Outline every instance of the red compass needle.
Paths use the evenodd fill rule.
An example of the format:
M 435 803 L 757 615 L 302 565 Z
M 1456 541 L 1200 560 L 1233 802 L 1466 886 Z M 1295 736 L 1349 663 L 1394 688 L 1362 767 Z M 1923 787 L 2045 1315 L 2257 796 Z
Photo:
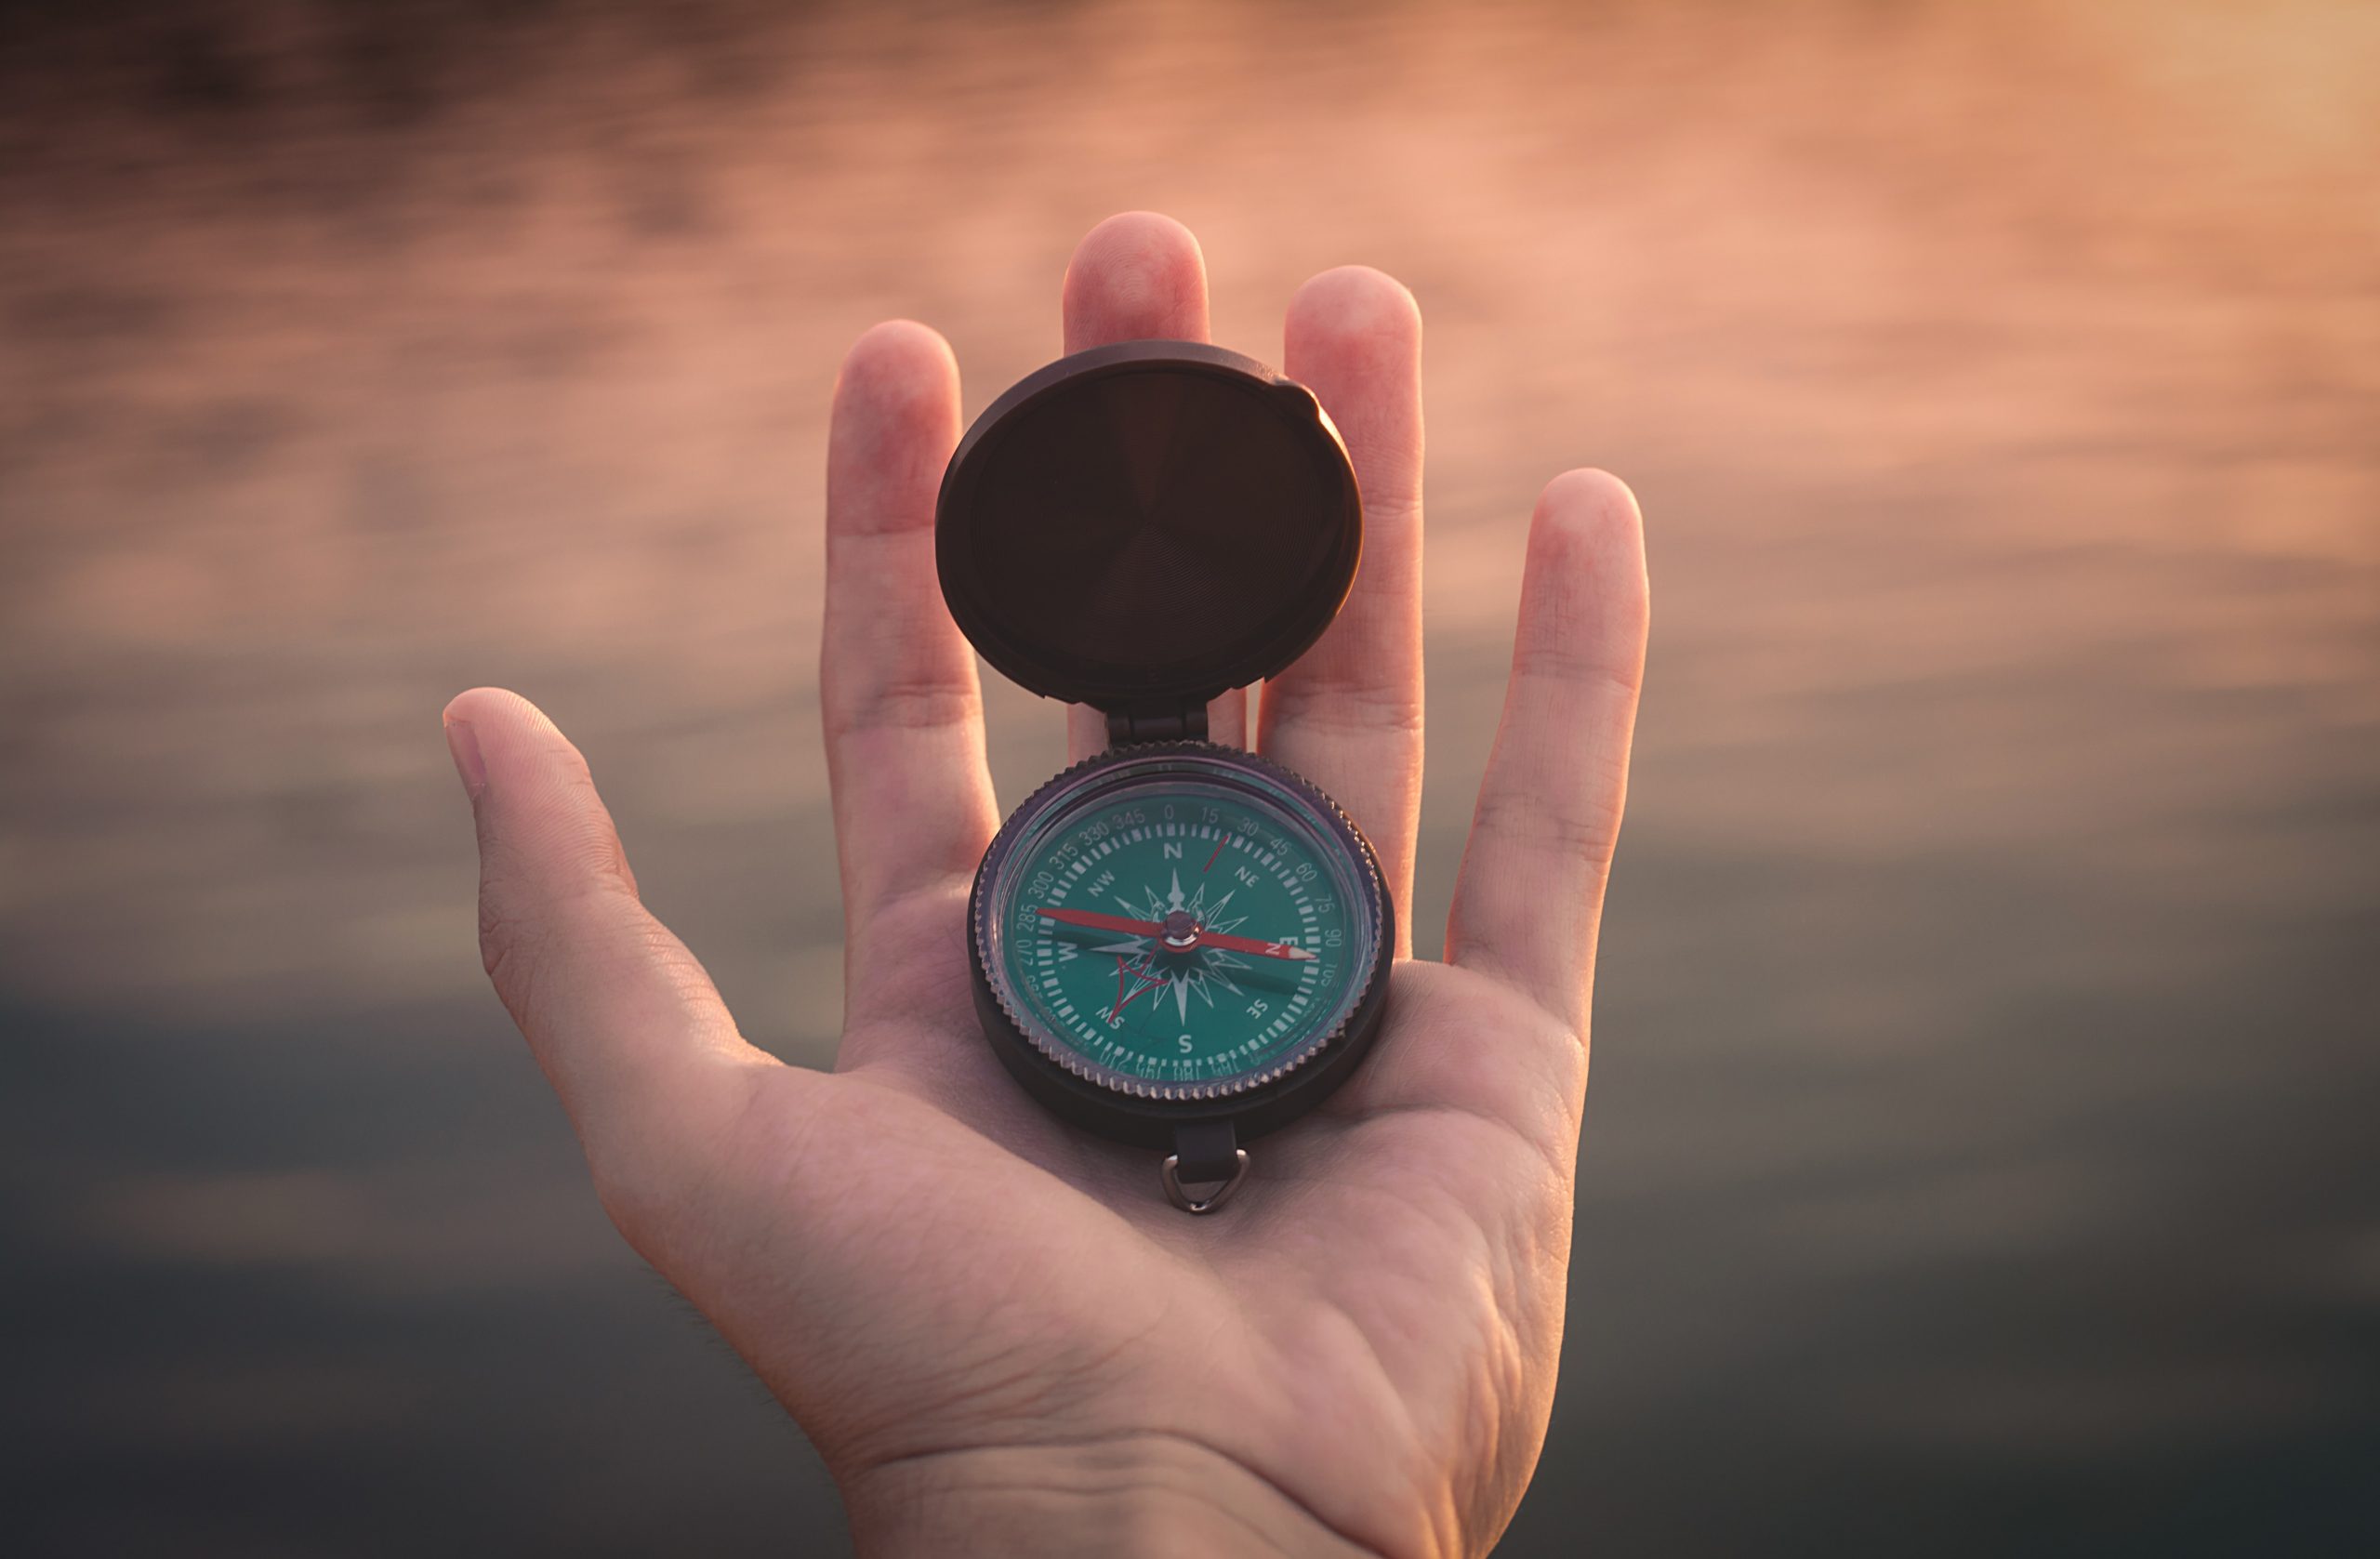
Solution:
M 1224 934 L 1197 927 L 1186 943 L 1170 940 L 1167 927 L 1159 922 L 1140 920 L 1093 912 L 1039 906 L 1035 913 L 1061 923 L 1091 929 L 1118 931 L 1162 940 L 1170 950 L 1181 951 L 1198 946 L 1211 946 L 1223 951 L 1298 961 L 1314 961 L 1319 955 L 1289 943 L 1275 943 Z

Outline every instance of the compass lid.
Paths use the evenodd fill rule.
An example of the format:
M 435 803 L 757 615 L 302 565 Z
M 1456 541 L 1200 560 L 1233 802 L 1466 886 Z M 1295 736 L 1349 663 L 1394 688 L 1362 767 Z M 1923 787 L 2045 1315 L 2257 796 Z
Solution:
M 1359 562 L 1363 512 L 1345 446 L 1311 391 L 1252 359 L 1198 342 L 1142 339 L 1071 354 L 1028 376 L 998 399 L 967 432 L 945 472 L 937 507 L 936 545 L 941 588 L 955 620 L 987 663 L 1028 690 L 1117 714 L 1160 716 L 1185 710 L 1284 668 L 1322 635 L 1346 597 Z

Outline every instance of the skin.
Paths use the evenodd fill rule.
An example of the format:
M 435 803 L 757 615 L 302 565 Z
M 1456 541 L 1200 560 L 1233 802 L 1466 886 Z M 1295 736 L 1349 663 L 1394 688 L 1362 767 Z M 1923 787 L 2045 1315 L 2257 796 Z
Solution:
M 837 380 L 830 441 L 823 704 L 847 921 L 846 1028 L 832 1075 L 786 1065 L 746 1043 L 694 957 L 642 907 L 616 834 L 577 749 L 516 694 L 480 688 L 453 701 L 444 725 L 478 822 L 484 964 L 576 1128 L 602 1202 L 629 1243 L 705 1313 L 810 1435 L 840 1485 L 862 1553 L 1458 1555 L 1486 1552 L 1507 1525 L 1534 1469 L 1548 1422 L 1561 1336 L 1598 918 L 1621 813 L 1648 616 L 1641 525 L 1632 495 L 1609 475 L 1574 469 L 1547 485 L 1532 517 L 1507 707 L 1476 808 L 1441 964 L 1399 958 L 1386 1025 L 1368 1063 L 1316 1113 L 1258 1144 L 1255 1171 L 1228 1212 L 1193 1219 L 1157 1194 L 1155 1158 L 1068 1130 L 1024 1097 L 984 1042 L 971 1004 L 962 906 L 997 824 L 973 658 L 939 599 L 931 531 L 938 479 L 960 431 L 958 370 L 946 343 L 924 325 L 895 321 L 860 337 Z M 1412 296 L 1380 271 L 1350 266 L 1313 277 L 1289 304 L 1283 367 L 1316 390 L 1347 440 L 1367 500 L 1367 553 L 1351 600 L 1321 641 L 1263 689 L 1257 745 L 1331 793 L 1368 831 L 1408 921 L 1422 764 L 1421 324 Z M 1064 345 L 1208 335 L 1204 264 L 1191 233 L 1167 218 L 1133 213 L 1100 224 L 1078 246 L 1063 286 Z M 1218 740 L 1241 739 L 1248 705 L 1234 694 L 1211 712 Z M 1070 716 L 1076 756 L 1103 745 L 1095 714 Z

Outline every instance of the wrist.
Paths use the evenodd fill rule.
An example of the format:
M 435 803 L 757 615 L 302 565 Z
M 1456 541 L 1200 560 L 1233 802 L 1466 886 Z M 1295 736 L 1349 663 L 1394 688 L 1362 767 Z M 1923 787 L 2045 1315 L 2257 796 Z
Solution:
M 1038 1559 L 1212 1559 L 1216 1554 L 1276 1559 L 1376 1559 L 1372 1552 L 1339 1534 L 1275 1484 L 1223 1452 L 1168 1433 L 1130 1433 L 1075 1444 L 972 1448 L 902 1458 L 844 1480 L 843 1490 L 856 1552 L 865 1559 L 900 1559 L 962 1552 L 987 1559 L 1031 1555 Z

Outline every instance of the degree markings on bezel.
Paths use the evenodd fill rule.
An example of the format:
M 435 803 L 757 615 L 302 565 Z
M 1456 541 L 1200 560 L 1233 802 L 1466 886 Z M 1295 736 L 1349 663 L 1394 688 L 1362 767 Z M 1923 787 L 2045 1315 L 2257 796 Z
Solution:
M 1226 1098 L 1263 1088 L 1330 1049 L 1370 990 L 1386 908 L 1375 865 L 1335 805 L 1307 782 L 1238 750 L 1182 742 L 1112 752 L 1083 761 L 1052 779 L 1012 815 L 989 856 L 976 896 L 975 956 L 993 997 L 1013 1030 L 1046 1059 L 1101 1088 L 1137 1098 L 1182 1102 Z M 1177 889 L 1193 903 L 1187 874 L 1236 856 L 1263 868 L 1254 879 L 1278 891 L 1297 925 L 1246 929 L 1322 951 L 1324 927 L 1312 885 L 1297 879 L 1298 853 L 1326 877 L 1347 942 L 1321 958 L 1299 961 L 1294 982 L 1268 986 L 1257 999 L 1279 1005 L 1259 1027 L 1190 1061 L 1154 1052 L 1145 1024 L 1157 999 L 1185 1022 L 1226 987 L 1232 999 L 1250 992 L 1231 981 L 1254 978 L 1253 963 L 1210 947 L 1152 999 L 1125 971 L 1135 945 L 1106 933 L 1071 956 L 1047 921 L 1037 923 L 1011 969 L 1001 952 L 1021 940 L 1010 924 L 1018 913 L 1030 913 L 1025 884 L 1047 879 L 1036 901 L 1056 906 L 1081 893 L 1117 901 L 1117 890 L 1138 890 L 1144 902 L 1118 905 L 1156 920 Z M 1102 813 L 1165 803 L 1168 784 L 1221 797 L 1223 807 L 1259 815 L 1233 821 L 1141 819 L 1101 828 Z M 1055 975 L 1101 951 L 1119 974 L 1100 1016 L 1142 1001 L 1139 1020 L 1104 1025 Z M 1170 871 L 1162 883 L 1125 881 L 1111 860 L 1119 850 L 1154 841 Z M 1195 861 L 1175 843 L 1209 842 Z M 1217 1072 L 1270 1054 L 1249 1071 Z

